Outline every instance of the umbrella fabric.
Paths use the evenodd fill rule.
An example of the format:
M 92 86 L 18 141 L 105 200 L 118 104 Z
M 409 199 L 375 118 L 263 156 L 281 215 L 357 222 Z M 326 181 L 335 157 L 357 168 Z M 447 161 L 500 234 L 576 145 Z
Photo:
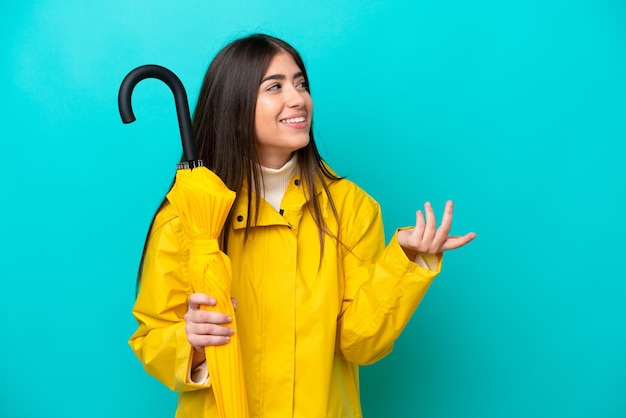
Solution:
M 221 346 L 205 346 L 207 363 L 214 393 L 221 418 L 245 418 L 249 416 L 240 346 L 237 330 L 234 310 L 231 299 L 231 287 L 232 279 L 230 259 L 219 248 L 218 239 L 236 194 L 226 187 L 220 178 L 204 166 L 192 169 L 178 169 L 175 184 L 167 195 L 168 200 L 178 213 L 185 233 L 189 241 L 190 257 L 189 263 L 194 291 L 211 295 L 217 302 L 215 306 L 203 306 L 202 309 L 220 312 L 230 315 L 234 320 L 230 325 L 235 331 L 229 343 Z

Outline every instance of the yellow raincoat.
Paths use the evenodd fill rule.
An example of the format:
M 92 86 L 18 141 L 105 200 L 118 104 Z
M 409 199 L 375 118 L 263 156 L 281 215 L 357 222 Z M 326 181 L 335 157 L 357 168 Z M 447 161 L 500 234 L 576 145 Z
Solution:
M 386 249 L 379 205 L 352 182 L 343 179 L 329 185 L 339 215 L 340 225 L 339 231 L 325 193 L 320 195 L 322 210 L 329 228 L 340 238 L 340 244 L 327 236 L 321 261 L 317 227 L 306 205 L 302 180 L 295 173 L 281 202 L 282 215 L 262 199 L 257 225 L 244 245 L 247 200 L 245 189 L 233 210 L 233 224 L 229 232 L 228 254 L 232 262 L 233 278 L 232 295 L 238 299 L 237 319 L 242 349 L 248 399 L 251 417 L 296 417 L 362 417 L 359 397 L 358 366 L 372 363 L 387 355 L 441 267 L 441 259 L 435 271 L 427 270 L 408 260 L 394 236 Z M 181 392 L 176 417 L 219 417 L 209 379 L 205 385 L 194 384 L 189 379 L 192 349 L 187 340 L 183 316 L 187 310 L 188 296 L 192 291 L 188 268 L 189 248 L 179 220 L 170 206 L 166 206 L 157 214 L 148 244 L 141 287 L 133 312 L 140 326 L 131 338 L 130 344 L 148 372 L 174 391 Z

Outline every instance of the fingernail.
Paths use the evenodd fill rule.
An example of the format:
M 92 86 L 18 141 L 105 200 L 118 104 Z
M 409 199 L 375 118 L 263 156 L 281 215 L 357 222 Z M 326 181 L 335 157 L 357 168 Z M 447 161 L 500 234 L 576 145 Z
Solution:
M 212 305 L 216 304 L 216 300 L 212 298 L 211 298 L 209 302 L 211 305 Z
M 232 322 L 232 317 L 231 316 L 227 316 L 226 318 L 227 322 Z
M 226 342 L 229 342 L 230 341 L 230 337 L 226 336 L 225 338 Z
M 229 329 L 230 336 L 231 335 L 235 334 L 234 333 L 234 330 L 233 329 Z

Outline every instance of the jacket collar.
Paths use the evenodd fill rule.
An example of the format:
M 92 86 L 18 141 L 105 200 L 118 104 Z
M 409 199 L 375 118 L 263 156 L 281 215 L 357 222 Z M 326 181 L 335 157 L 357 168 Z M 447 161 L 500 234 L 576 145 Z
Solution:
M 301 177 L 299 173 L 294 173 L 291 178 L 280 205 L 281 212 L 276 211 L 268 202 L 261 198 L 259 212 L 257 220 L 251 219 L 250 226 L 284 225 L 289 227 L 293 227 L 294 215 L 299 220 L 307 201 L 305 193 L 306 187 L 306 181 Z M 245 228 L 249 214 L 247 209 L 248 201 L 248 186 L 246 181 L 244 184 L 232 209 L 232 225 L 235 230 Z M 319 197 L 323 216 L 327 217 L 327 198 L 324 194 L 320 195 L 323 189 L 321 181 L 322 180 L 315 178 L 315 189 Z M 256 198 L 255 192 L 252 192 L 252 205 Z M 287 211 L 291 216 L 283 216 Z M 290 218 L 291 222 L 287 219 Z

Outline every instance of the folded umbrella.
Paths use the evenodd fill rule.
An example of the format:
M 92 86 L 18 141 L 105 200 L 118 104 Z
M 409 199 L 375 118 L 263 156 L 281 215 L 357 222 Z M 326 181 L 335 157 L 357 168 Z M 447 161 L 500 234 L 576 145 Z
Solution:
M 237 331 L 236 318 L 231 298 L 232 277 L 230 259 L 220 249 L 218 240 L 229 212 L 235 199 L 235 193 L 229 189 L 216 174 L 204 167 L 202 161 L 197 159 L 193 138 L 187 97 L 183 85 L 175 74 L 166 68 L 154 65 L 147 65 L 136 68 L 128 74 L 121 85 L 118 100 L 120 113 L 124 122 L 129 123 L 135 120 L 132 110 L 131 101 L 132 91 L 137 83 L 146 78 L 156 78 L 162 80 L 172 89 L 175 99 L 183 148 L 184 161 L 178 164 L 175 183 L 166 197 L 178 214 L 186 236 L 189 240 L 190 258 L 190 271 L 194 291 L 211 295 L 218 302 L 212 307 L 202 305 L 201 309 L 218 311 L 229 315 L 234 319 L 230 325 L 235 331 L 229 343 L 221 346 L 206 346 L 205 351 L 209 372 L 218 409 L 222 418 L 247 418 L 249 415 L 240 345 Z

